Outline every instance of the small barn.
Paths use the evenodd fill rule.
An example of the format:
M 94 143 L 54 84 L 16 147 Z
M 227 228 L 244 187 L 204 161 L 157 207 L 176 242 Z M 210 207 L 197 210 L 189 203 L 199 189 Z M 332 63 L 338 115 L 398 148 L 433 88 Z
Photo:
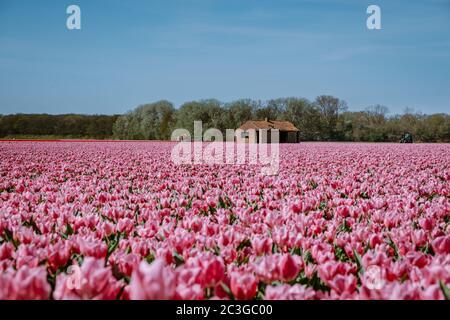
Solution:
M 290 121 L 272 120 L 265 119 L 263 120 L 252 120 L 245 122 L 242 126 L 237 128 L 242 130 L 242 134 L 241 138 L 244 138 L 246 142 L 253 142 L 260 143 L 261 138 L 260 135 L 261 131 L 267 130 L 267 143 L 271 143 L 272 130 L 279 130 L 279 143 L 296 143 L 300 142 L 300 132 Z M 256 141 L 250 141 L 251 137 L 250 132 L 252 129 L 256 131 Z

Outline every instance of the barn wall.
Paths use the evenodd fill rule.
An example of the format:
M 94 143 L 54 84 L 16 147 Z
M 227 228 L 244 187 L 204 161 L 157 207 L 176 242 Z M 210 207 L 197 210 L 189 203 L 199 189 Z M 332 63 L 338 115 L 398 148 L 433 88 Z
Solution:
M 290 132 L 284 131 L 279 131 L 279 142 L 282 143 L 298 143 L 299 141 L 299 136 L 298 132 L 293 132 L 295 131 Z M 267 136 L 266 141 L 263 141 L 262 136 L 262 134 L 264 130 L 257 130 L 256 135 L 256 140 L 250 139 L 252 138 L 248 136 L 242 140 L 244 141 L 242 142 L 249 143 L 271 143 L 273 139 L 272 138 L 272 134 L 271 130 L 267 130 Z M 246 132 L 248 131 L 243 131 Z
M 288 136 L 287 141 L 289 143 L 296 143 L 298 142 L 297 137 L 297 132 L 288 132 Z

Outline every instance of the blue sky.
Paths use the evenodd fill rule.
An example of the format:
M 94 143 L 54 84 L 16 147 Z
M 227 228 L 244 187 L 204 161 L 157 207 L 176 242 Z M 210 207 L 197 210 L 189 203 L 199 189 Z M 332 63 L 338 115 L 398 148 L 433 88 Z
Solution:
M 372 104 L 384 104 L 394 113 L 400 113 L 407 107 L 426 113 L 450 112 L 450 0 L 425 0 L 421 1 L 383 0 L 169 0 L 70 0 L 0 0 L 0 113 L 122 113 L 140 104 L 167 98 L 177 106 L 186 101 L 208 98 L 230 101 L 240 98 L 262 99 L 295 96 L 311 99 L 320 94 L 330 94 L 346 100 L 351 110 L 360 110 Z M 82 13 L 82 30 L 70 31 L 66 28 L 66 7 L 71 4 L 80 5 Z M 382 31 L 369 31 L 366 26 L 368 4 L 379 4 L 382 14 Z

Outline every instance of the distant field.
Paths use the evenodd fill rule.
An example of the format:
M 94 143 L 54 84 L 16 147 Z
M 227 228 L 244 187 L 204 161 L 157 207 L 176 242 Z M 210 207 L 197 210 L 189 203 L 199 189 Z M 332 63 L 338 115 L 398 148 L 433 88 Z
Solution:
M 49 135 L 8 135 L 0 138 L 0 142 L 2 140 L 69 140 L 73 139 L 82 140 L 93 140 L 88 137 L 69 136 Z

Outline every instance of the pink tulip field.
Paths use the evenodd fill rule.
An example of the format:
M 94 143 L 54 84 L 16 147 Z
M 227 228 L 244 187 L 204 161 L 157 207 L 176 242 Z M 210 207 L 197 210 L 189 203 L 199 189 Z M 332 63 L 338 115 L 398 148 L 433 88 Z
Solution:
M 0 142 L 0 299 L 254 299 L 449 299 L 450 277 L 450 144 L 401 144 L 311 143 L 280 145 L 280 166 L 278 175 L 261 175 L 259 165 L 174 165 L 170 156 L 174 143 L 167 142 Z

